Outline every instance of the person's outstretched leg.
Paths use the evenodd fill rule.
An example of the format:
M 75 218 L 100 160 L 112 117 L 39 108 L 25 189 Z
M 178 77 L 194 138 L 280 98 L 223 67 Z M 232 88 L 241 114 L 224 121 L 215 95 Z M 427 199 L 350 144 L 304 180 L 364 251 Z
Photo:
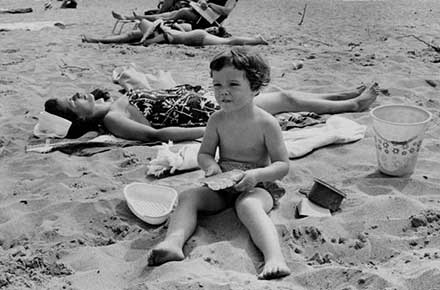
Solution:
M 265 190 L 260 188 L 256 188 L 251 191 L 244 193 L 236 200 L 236 210 L 239 218 L 248 230 L 253 241 L 257 247 L 263 254 L 265 262 L 263 269 L 257 277 L 261 279 L 271 279 L 283 277 L 290 274 L 290 270 L 285 261 L 281 249 L 276 229 L 270 218 L 267 214 L 273 206 L 273 201 L 271 195 Z
M 202 210 L 209 211 L 218 211 L 225 208 L 226 204 L 219 194 L 205 187 L 200 187 L 181 192 L 179 195 L 178 205 L 174 212 L 171 216 L 169 225 L 165 239 L 154 247 L 149 253 L 148 262 L 148 266 L 156 266 L 171 261 L 179 261 L 184 259 L 183 247 L 188 238 L 193 234 L 197 224 L 197 212 Z
M 95 43 L 102 43 L 106 44 L 113 43 L 132 43 L 137 42 L 141 39 L 143 35 L 142 31 L 138 30 L 136 30 L 120 35 L 114 35 L 105 37 L 97 38 L 89 36 L 83 35 L 81 35 L 82 42 Z
M 314 112 L 318 114 L 330 114 L 348 112 L 357 112 L 362 111 L 369 107 L 376 99 L 379 93 L 379 88 L 377 83 L 372 83 L 365 88 L 359 95 L 349 99 L 339 100 L 333 100 L 322 98 L 310 97 L 310 93 L 306 93 L 289 90 L 290 91 L 278 89 L 280 90 L 264 93 L 260 93 L 255 99 L 256 104 L 263 109 L 272 114 L 275 114 L 285 112 L 298 112 L 305 111 Z
M 367 87 L 368 86 L 363 84 L 363 85 L 351 90 L 341 91 L 330 93 L 307 93 L 308 96 L 314 98 L 322 99 L 327 100 L 345 100 L 352 99 L 360 95 Z
M 140 15 L 133 12 L 133 16 L 129 17 L 127 16 L 123 16 L 113 11 L 112 10 L 112 14 L 114 18 L 122 20 L 127 19 L 131 20 L 138 19 L 145 19 L 150 21 L 154 21 L 160 19 L 173 21 L 176 20 L 183 20 L 186 22 L 191 23 L 197 20 L 199 16 L 194 11 L 192 8 L 181 8 L 181 9 L 173 11 L 163 13 L 148 15 Z
M 112 11 L 112 15 L 115 19 L 120 20 L 135 20 L 138 19 L 134 16 L 129 16 L 123 15 L 114 11 Z
M 224 38 L 213 35 L 208 33 L 204 31 L 205 33 L 204 39 L 203 41 L 203 45 L 268 45 L 268 42 L 260 35 L 258 35 L 254 37 L 236 37 Z

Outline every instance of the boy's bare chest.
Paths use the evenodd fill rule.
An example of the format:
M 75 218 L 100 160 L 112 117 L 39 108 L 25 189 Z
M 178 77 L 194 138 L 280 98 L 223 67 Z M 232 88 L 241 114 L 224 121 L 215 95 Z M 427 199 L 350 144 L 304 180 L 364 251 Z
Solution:
M 246 123 L 236 124 L 237 123 L 221 128 L 220 132 L 220 144 L 222 148 L 228 148 L 228 152 L 238 152 L 242 154 L 259 154 L 263 151 L 265 151 L 264 139 L 264 135 L 262 129 L 256 124 L 244 124 Z

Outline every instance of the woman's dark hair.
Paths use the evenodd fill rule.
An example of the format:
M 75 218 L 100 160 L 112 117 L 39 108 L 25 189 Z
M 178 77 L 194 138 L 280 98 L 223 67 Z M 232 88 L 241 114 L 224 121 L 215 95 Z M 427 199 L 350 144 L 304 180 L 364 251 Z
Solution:
M 80 137 L 86 133 L 90 131 L 95 131 L 99 130 L 100 124 L 92 122 L 94 121 L 80 119 L 73 111 L 67 108 L 60 106 L 59 102 L 56 98 L 52 98 L 47 100 L 44 105 L 47 112 L 61 117 L 66 119 L 72 122 L 72 123 L 66 136 L 68 138 L 76 138 Z M 105 100 L 109 99 L 110 97 L 109 93 L 96 88 L 95 90 L 90 93 L 94 95 L 95 100 L 102 98 Z
M 226 31 L 225 27 L 221 26 L 217 26 L 215 27 L 216 29 L 214 30 L 209 28 L 205 30 L 207 31 L 207 32 L 213 35 L 224 38 L 228 38 L 232 37 L 232 35 Z
M 248 50 L 243 48 L 233 48 L 223 52 L 219 54 L 214 57 L 210 64 L 211 75 L 212 77 L 212 71 L 219 71 L 227 66 L 232 66 L 239 70 L 245 70 L 246 78 L 249 80 L 251 89 L 254 91 L 259 91 L 262 87 L 267 85 L 270 81 L 270 68 L 266 61 L 257 53 Z

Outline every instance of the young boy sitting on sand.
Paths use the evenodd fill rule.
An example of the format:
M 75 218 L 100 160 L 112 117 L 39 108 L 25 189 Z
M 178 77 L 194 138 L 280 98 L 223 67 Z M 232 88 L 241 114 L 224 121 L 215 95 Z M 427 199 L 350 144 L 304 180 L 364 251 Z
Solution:
M 198 162 L 207 177 L 235 169 L 243 170 L 244 174 L 234 187 L 224 190 L 214 191 L 205 186 L 183 191 L 179 196 L 178 205 L 171 218 L 165 240 L 154 247 L 149 254 L 148 265 L 158 265 L 170 261 L 184 260 L 183 245 L 193 233 L 197 225 L 197 215 L 198 211 L 217 212 L 235 204 L 236 214 L 248 230 L 253 241 L 263 254 L 265 262 L 263 269 L 258 276 L 261 279 L 279 278 L 290 274 L 290 270 L 286 264 L 280 246 L 276 229 L 270 218 L 267 214 L 284 192 L 274 181 L 282 178 L 288 173 L 289 167 L 288 155 L 278 122 L 273 116 L 255 105 L 254 100 L 261 88 L 270 82 L 270 70 L 268 65 L 259 55 L 240 48 L 233 48 L 216 56 L 210 64 L 211 73 L 216 99 L 221 109 L 210 117 L 198 155 Z M 219 151 L 219 162 L 214 161 L 217 147 Z

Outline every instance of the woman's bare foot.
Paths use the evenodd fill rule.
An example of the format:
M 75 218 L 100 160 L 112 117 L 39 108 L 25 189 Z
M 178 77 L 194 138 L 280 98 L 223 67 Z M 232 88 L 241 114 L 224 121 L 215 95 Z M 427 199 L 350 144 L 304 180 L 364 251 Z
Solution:
M 279 261 L 277 260 L 273 260 L 271 261 L 267 261 L 264 266 L 262 272 L 258 275 L 258 279 L 265 279 L 263 280 L 275 279 L 283 277 L 290 275 L 291 271 L 290 270 L 283 260 Z
M 365 88 L 365 90 L 357 97 L 352 99 L 352 102 L 353 100 L 355 106 L 353 111 L 359 112 L 364 110 L 368 108 L 376 99 L 379 94 L 380 89 L 378 83 L 374 82 L 373 82 Z
M 167 241 L 163 241 L 154 247 L 150 252 L 148 258 L 148 266 L 157 266 L 170 261 L 180 261 L 184 259 L 184 254 L 181 248 L 173 243 Z

